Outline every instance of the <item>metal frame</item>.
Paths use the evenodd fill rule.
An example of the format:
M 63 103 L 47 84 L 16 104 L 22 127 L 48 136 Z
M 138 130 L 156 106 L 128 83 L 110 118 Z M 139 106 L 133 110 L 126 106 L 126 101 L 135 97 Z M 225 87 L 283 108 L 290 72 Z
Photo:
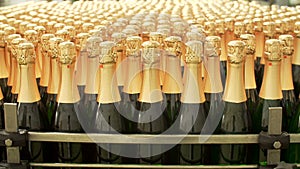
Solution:
M 118 135 L 110 134 L 90 134 L 72 133 L 50 132 L 28 132 L 28 141 L 55 142 L 67 142 L 90 143 L 95 143 L 95 139 L 97 143 L 136 144 L 168 144 L 177 143 L 182 138 L 179 144 L 258 144 L 258 134 L 248 134 L 226 135 L 163 135 L 157 136 L 142 134 L 127 134 L 125 138 Z M 214 169 L 218 168 L 222 169 L 226 168 L 230 169 L 245 168 L 258 168 L 258 165 L 224 165 L 226 166 L 218 165 L 195 165 L 191 166 L 187 165 L 146 165 L 138 164 L 134 165 L 122 164 L 87 164 L 53 163 L 30 163 L 29 165 L 33 167 L 65 167 L 76 168 L 80 167 L 89 168 L 163 168 L 175 169 L 184 168 Z M 268 133 L 271 135 L 281 135 L 281 129 L 282 107 L 270 108 L 269 115 L 269 129 Z M 6 132 L 17 132 L 17 121 L 16 104 L 5 103 L 4 108 L 5 112 Z M 7 147 L 8 163 L 20 163 L 19 147 Z M 280 162 L 280 149 L 278 150 L 268 150 L 268 157 L 267 162 L 270 166 Z M 290 143 L 300 143 L 300 134 L 290 134 Z M 296 166 L 300 167 L 300 164 Z

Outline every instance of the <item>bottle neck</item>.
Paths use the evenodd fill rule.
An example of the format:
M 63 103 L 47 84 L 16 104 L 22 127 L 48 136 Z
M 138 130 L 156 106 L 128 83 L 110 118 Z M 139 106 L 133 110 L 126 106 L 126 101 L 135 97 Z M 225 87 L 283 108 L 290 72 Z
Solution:
M 16 94 L 18 94 L 20 90 L 20 66 L 17 62 L 16 58 L 12 57 L 11 59 L 12 63 L 12 67 L 14 67 L 12 71 L 14 71 L 14 75 L 13 75 L 14 77 L 12 79 L 12 88 L 11 93 Z
M 300 46 L 299 48 L 300 44 L 300 36 L 296 36 L 298 37 L 295 37 L 294 42 L 294 54 L 292 59 L 292 63 L 295 65 L 300 65 Z
M 98 92 L 97 78 L 98 74 L 99 57 L 95 57 L 93 58 L 88 58 L 87 61 L 87 66 L 88 70 L 86 71 L 90 74 L 87 77 L 85 89 L 84 93 L 85 92 L 87 94 L 97 94 Z
M 74 75 L 75 63 L 71 63 L 73 64 L 61 64 L 61 75 L 59 91 L 58 93 L 57 100 L 58 103 L 75 103 L 79 101 L 80 99 L 79 93 L 78 90 L 75 79 L 74 80 Z
M 88 53 L 85 51 L 79 51 L 78 53 L 76 65 L 76 77 L 77 85 L 80 86 L 84 86 L 86 85 L 87 69 L 87 57 Z
M 166 57 L 166 66 L 162 91 L 164 93 L 170 94 L 174 94 L 181 93 L 183 88 L 183 84 L 181 74 L 181 69 L 180 64 L 181 59 L 180 59 L 175 56 L 169 56 L 171 55 L 167 56 Z
M 265 40 L 264 33 L 261 31 L 257 31 L 259 32 L 255 32 L 256 42 L 256 49 L 255 47 L 256 52 L 255 53 L 255 57 L 263 58 L 264 54 L 264 48 Z
M 204 92 L 207 93 L 220 93 L 223 91 L 223 87 L 221 79 L 220 70 L 220 58 L 218 57 L 207 57 L 206 64 L 207 75 L 204 82 Z
M 152 103 L 158 102 L 163 100 L 162 93 L 160 85 L 159 71 L 161 70 L 155 68 L 147 67 L 144 66 L 143 74 L 142 87 L 140 95 L 138 100 L 141 102 Z
M 118 102 L 121 100 L 118 87 L 117 84 L 116 73 L 115 75 L 116 69 L 116 64 L 114 63 L 107 63 L 101 65 L 101 77 L 97 102 L 101 103 L 105 103 L 105 104 L 109 103 L 113 103 Z
M 57 59 L 55 58 L 51 58 L 50 63 L 50 70 L 49 81 L 47 89 L 47 93 L 52 94 L 58 94 L 60 82 L 61 72 L 61 68 Z
M 141 58 L 139 57 L 132 57 L 128 56 L 126 60 L 126 64 L 124 66 L 126 65 L 125 78 L 123 92 L 130 94 L 136 94 L 141 92 L 142 80 L 142 69 Z
M 293 84 L 292 71 L 292 65 L 291 60 L 292 56 L 291 55 L 289 56 L 285 55 L 282 57 L 281 66 L 281 84 L 282 90 L 293 90 L 294 88 Z
M 3 100 L 4 97 L 3 96 L 2 90 L 0 88 L 0 100 Z
M 10 74 L 11 60 L 10 61 L 11 55 L 10 57 L 11 53 L 8 49 L 8 47 L 6 43 L 5 45 L 4 51 L 5 57 L 5 63 L 7 68 L 8 74 L 9 75 Z
M 226 45 L 227 47 L 225 39 L 225 35 L 221 34 L 223 35 L 220 35 L 221 39 L 221 51 L 220 60 L 223 61 L 227 61 L 227 50 L 225 49 L 227 49 Z
M 13 57 L 11 57 L 11 65 L 9 74 L 10 74 L 8 78 L 7 85 L 9 86 L 13 86 L 13 82 L 15 78 L 16 72 L 16 67 L 18 63 L 17 62 L 15 58 Z
M 36 102 L 40 100 L 40 97 L 36 80 L 35 69 L 35 64 L 33 63 L 34 64 L 20 65 L 20 75 L 21 79 L 20 84 L 20 93 L 19 93 L 17 101 L 20 103 L 31 103 Z
M 116 66 L 117 70 L 116 73 L 118 81 L 117 80 L 118 86 L 123 86 L 124 84 L 124 66 L 125 64 L 123 62 L 125 58 L 125 50 L 121 48 L 119 50 L 118 48 L 116 55 L 117 53 L 117 57 Z
M 228 50 L 228 44 L 229 42 L 234 40 L 235 36 L 233 31 L 228 30 L 224 32 L 226 33 L 224 34 L 225 38 L 226 50 L 226 54 Z
M 1 46 L 0 49 L 0 79 L 4 78 L 8 78 L 9 72 L 8 74 L 8 69 L 6 64 L 5 55 L 5 48 Z
M 238 103 L 245 102 L 247 99 L 245 91 L 244 69 L 244 64 L 240 63 L 241 64 L 234 64 L 228 63 L 227 66 L 227 74 L 225 88 L 223 98 L 224 101 L 234 103 Z
M 184 85 L 183 91 L 181 97 L 181 102 L 184 103 L 204 103 L 205 101 L 205 97 L 202 84 L 202 73 L 201 64 L 199 63 L 187 63 L 186 75 Z
M 49 56 L 41 55 L 42 63 L 43 67 L 40 81 L 40 86 L 47 87 L 49 83 L 50 69 L 50 62 L 51 58 Z
M 246 55 L 245 60 L 245 89 L 256 89 L 256 85 L 254 69 L 254 57 L 251 53 L 250 55 Z
M 272 100 L 282 99 L 282 91 L 280 77 L 281 73 L 280 72 L 281 62 L 267 61 L 266 62 L 264 69 L 264 73 L 263 80 L 261 88 L 259 95 L 260 98 Z
M 40 61 L 40 56 L 39 55 L 40 51 L 38 47 L 35 48 L 36 53 L 35 66 L 35 70 L 36 78 L 41 78 L 41 68 L 39 62 L 40 62 L 39 59 Z

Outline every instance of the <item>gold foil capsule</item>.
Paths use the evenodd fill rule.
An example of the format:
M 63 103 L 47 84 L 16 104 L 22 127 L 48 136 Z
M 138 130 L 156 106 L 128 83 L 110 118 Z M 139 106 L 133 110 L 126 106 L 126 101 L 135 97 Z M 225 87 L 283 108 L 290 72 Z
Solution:
M 166 36 L 164 33 L 158 32 L 150 32 L 149 36 L 151 41 L 156 41 L 160 43 L 160 48 L 162 49 L 164 46 L 164 40 Z
M 168 55 L 179 56 L 182 54 L 183 44 L 181 38 L 178 36 L 170 36 L 164 39 L 164 44 L 165 48 L 164 48 L 166 51 Z
M 10 27 L 6 27 L 4 28 L 5 36 L 6 37 L 12 34 L 16 34 L 16 29 L 14 27 L 8 26 Z
M 152 65 L 157 64 L 158 64 L 160 59 L 159 52 L 159 46 L 160 46 L 159 42 L 155 41 L 147 41 L 142 43 L 142 60 L 145 67 L 152 67 Z
M 297 22 L 295 23 L 294 32 L 299 39 L 300 35 L 300 22 Z
M 234 33 L 236 38 L 239 39 L 240 35 L 244 33 L 245 31 L 244 30 L 245 28 L 244 23 L 240 22 L 235 22 L 234 27 Z
M 56 32 L 59 30 L 62 30 L 65 26 L 65 24 L 61 23 L 56 23 L 53 28 L 55 33 Z
M 256 43 L 254 42 L 256 42 L 255 39 L 255 35 L 251 34 L 242 34 L 240 37 L 240 38 L 244 43 L 245 41 L 246 47 L 246 54 L 251 54 L 252 56 L 255 52 Z
M 35 46 L 37 46 L 38 40 L 37 34 L 38 35 L 36 31 L 34 30 L 28 30 L 24 32 L 24 37 L 27 41 L 31 43 Z
M 71 39 L 71 37 L 68 31 L 63 29 L 62 30 L 58 30 L 55 34 L 55 36 L 61 38 L 65 40 L 63 41 L 70 41 Z
M 71 64 L 76 61 L 76 53 L 75 46 L 73 42 L 61 42 L 58 47 L 59 47 L 59 62 L 62 64 Z
M 39 19 L 39 25 L 43 26 L 43 27 L 47 28 L 47 23 L 48 25 L 49 20 L 45 19 L 41 19 L 40 21 Z
M 17 34 L 12 34 L 10 35 L 5 39 L 7 43 L 7 44 L 10 48 L 12 40 L 17 38 L 21 38 L 21 35 Z
M 199 63 L 203 60 L 201 58 L 203 54 L 202 55 L 203 51 L 203 45 L 201 41 L 190 41 L 186 43 L 186 51 L 185 62 L 188 63 Z
M 49 21 L 51 22 L 48 22 L 46 27 L 47 33 L 51 33 L 54 34 L 56 32 L 54 28 L 54 25 L 58 22 L 53 21 Z
M 49 41 L 50 45 L 49 45 L 51 53 L 51 58 L 58 58 L 59 54 L 59 44 L 64 41 L 63 40 L 62 38 L 54 37 L 55 38 L 51 38 Z
M 37 26 L 33 29 L 37 32 L 38 42 L 39 40 L 40 42 L 42 35 L 46 33 L 46 30 L 44 26 Z
M 83 23 L 82 28 L 82 32 L 87 33 L 91 30 L 94 29 L 94 24 L 90 23 Z
M 19 44 L 27 42 L 27 40 L 23 38 L 16 38 L 12 40 L 11 43 L 11 47 L 12 57 L 15 57 L 17 59 L 18 50 Z
M 245 48 L 246 44 L 242 41 L 234 40 L 236 41 L 230 41 L 228 44 L 228 57 L 227 61 L 232 64 L 239 64 L 243 62 L 245 57 Z
M 118 46 L 124 46 L 125 45 L 126 35 L 127 34 L 121 33 L 115 32 L 117 33 L 113 33 L 112 35 L 112 39 L 116 44 Z
M 138 32 L 134 29 L 129 29 L 127 28 L 123 30 L 122 33 L 125 33 L 127 37 L 132 36 L 137 36 L 138 34 Z
M 43 34 L 41 37 L 42 51 L 44 55 L 44 56 L 48 57 L 50 52 L 50 39 L 56 37 L 52 34 Z
M 86 48 L 86 43 L 87 39 L 91 36 L 87 33 L 79 33 L 78 35 L 77 33 L 76 39 L 77 49 L 81 51 L 85 50 Z
M 27 29 L 26 25 L 27 27 L 27 23 L 28 24 L 30 23 L 26 21 L 22 22 L 21 22 L 19 26 L 20 26 L 19 29 L 21 34 L 25 34 L 24 33 Z
M 205 39 L 205 46 L 208 46 L 206 47 L 205 48 L 205 55 L 208 57 L 216 57 L 221 55 L 221 38 L 218 36 L 207 36 Z
M 263 31 L 265 35 L 266 36 L 270 38 L 272 38 L 274 35 L 276 31 L 276 26 L 274 22 L 264 22 L 263 27 Z
M 71 39 L 72 40 L 75 38 L 76 34 L 75 27 L 73 26 L 65 26 L 63 29 L 68 31 Z
M 227 18 L 224 20 L 225 24 L 225 28 L 228 32 L 229 31 L 233 32 L 234 30 L 234 22 L 235 22 L 233 18 Z
M 86 48 L 88 53 L 88 57 L 93 57 L 91 58 L 99 57 L 100 53 L 100 43 L 103 41 L 101 37 L 90 37 L 87 39 Z
M 26 30 L 34 30 L 34 28 L 38 25 L 31 23 L 30 23 L 26 25 Z
M 142 43 L 142 38 L 138 36 L 131 36 L 126 38 L 126 44 L 125 42 L 127 56 L 139 56 L 136 54 L 140 51 Z
M 205 22 L 204 29 L 205 34 L 208 36 L 215 36 L 216 34 L 216 26 L 214 22 Z
M 283 55 L 292 55 L 294 52 L 294 39 L 292 35 L 280 35 L 279 38 L 280 42 L 281 40 L 282 47 L 282 51 Z
M 224 20 L 216 20 L 215 24 L 216 26 L 216 33 L 221 35 L 225 33 L 225 24 Z
M 20 43 L 18 47 L 18 51 L 17 60 L 20 65 L 26 65 L 30 63 L 35 63 L 36 54 L 35 53 L 35 48 L 33 44 L 31 43 Z
M 114 42 L 110 41 L 104 41 L 106 42 L 101 42 L 100 45 L 100 53 L 99 58 L 100 58 L 99 62 L 102 64 L 109 63 L 115 63 L 116 61 L 116 56 L 115 49 L 114 49 L 116 44 Z
M 0 30 L 4 31 L 5 28 L 11 26 L 7 24 L 0 24 Z
M 248 20 L 244 20 L 245 29 L 245 33 L 250 34 L 254 34 L 254 24 L 251 19 L 246 19 Z
M 269 60 L 270 61 L 279 61 L 277 62 L 281 61 L 282 52 L 282 48 L 280 40 L 274 39 L 268 39 L 270 40 L 266 40 L 265 47 L 265 59 Z
M 2 47 L 2 49 L 5 45 L 5 32 L 0 30 L 0 47 Z
M 253 20 L 254 26 L 254 30 L 258 32 L 264 31 L 263 30 L 263 22 L 261 18 L 254 18 Z

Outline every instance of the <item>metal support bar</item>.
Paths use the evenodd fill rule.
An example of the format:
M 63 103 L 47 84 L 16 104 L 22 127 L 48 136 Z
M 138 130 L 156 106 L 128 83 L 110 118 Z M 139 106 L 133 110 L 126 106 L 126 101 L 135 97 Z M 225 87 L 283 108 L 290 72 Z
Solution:
M 5 103 L 4 105 L 4 109 L 5 115 L 4 113 L 5 119 L 5 131 L 8 132 L 14 132 L 14 133 L 18 132 L 18 128 L 17 111 L 17 104 L 13 103 Z M 10 163 L 15 164 L 19 164 L 20 162 L 20 152 L 19 147 L 8 147 L 6 148 L 7 152 L 7 162 Z M 9 142 L 9 140 L 5 141 L 8 142 Z

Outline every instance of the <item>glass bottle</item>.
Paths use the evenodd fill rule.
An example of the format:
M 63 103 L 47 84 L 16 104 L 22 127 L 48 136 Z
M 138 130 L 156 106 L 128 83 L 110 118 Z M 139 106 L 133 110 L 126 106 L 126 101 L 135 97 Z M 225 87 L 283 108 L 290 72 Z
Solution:
M 281 107 L 281 102 L 283 97 L 282 92 L 280 76 L 281 76 L 280 70 L 281 66 L 281 60 L 282 56 L 281 45 L 280 41 L 275 39 L 271 39 L 266 41 L 265 52 L 265 63 L 264 74 L 262 84 L 259 95 L 259 101 L 256 109 L 252 120 L 254 132 L 257 133 L 268 130 L 268 123 L 269 107 Z M 267 158 L 263 155 L 262 150 L 258 158 L 254 160 L 264 161 Z
M 79 119 L 83 115 L 79 108 L 79 104 L 80 98 L 79 94 L 78 89 L 74 80 L 74 73 L 76 57 L 76 52 L 74 43 L 70 42 L 63 42 L 59 44 L 59 62 L 61 66 L 61 71 L 60 84 L 59 91 L 57 97 L 57 108 L 55 116 L 54 126 L 54 130 L 58 132 L 68 132 L 79 133 L 83 132 Z M 82 162 L 82 143 L 67 143 L 57 143 L 57 146 L 55 150 L 58 162 L 71 163 L 78 163 Z
M 204 88 L 202 80 L 201 58 L 203 53 L 203 45 L 201 41 L 190 41 L 186 43 L 186 49 L 185 60 L 187 68 L 186 71 L 186 76 L 184 85 L 180 101 L 181 103 L 179 114 L 179 130 L 184 133 L 193 134 L 199 134 L 203 133 L 202 130 L 205 123 L 207 114 L 204 108 L 205 97 L 204 92 Z M 192 165 L 199 164 L 203 164 L 208 157 L 204 155 L 208 152 L 206 151 L 207 146 L 201 145 L 197 145 L 182 144 L 180 147 L 180 164 L 186 165 L 187 164 Z
M 295 37 L 294 54 L 292 58 L 292 70 L 293 80 L 295 95 L 297 98 L 297 100 L 299 100 L 298 95 L 299 97 L 300 91 L 300 79 L 299 75 L 300 71 L 300 47 L 299 49 L 300 41 L 300 22 L 296 22 L 294 32 L 296 36 Z
M 9 74 L 7 65 L 6 64 L 5 57 L 6 51 L 5 37 L 5 33 L 4 31 L 0 31 L 0 85 L 2 93 L 4 93 L 4 97 L 8 89 L 7 82 Z M 5 97 L 3 100 L 6 101 Z
M 41 102 L 35 75 L 35 57 L 36 57 L 34 44 L 30 43 L 20 43 L 18 49 L 18 55 L 17 59 L 20 66 L 20 75 L 21 79 L 20 84 L 20 90 L 17 101 L 18 103 L 17 113 L 18 113 L 18 123 L 20 129 L 26 129 L 30 131 L 44 131 L 47 129 L 48 125 L 46 116 Z M 43 162 L 46 158 L 46 152 L 44 152 L 45 148 L 45 144 L 40 142 L 28 142 L 28 144 L 21 152 L 21 158 L 34 162 Z
M 142 79 L 141 51 L 142 38 L 138 36 L 131 36 L 126 39 L 125 45 L 126 47 L 126 65 L 123 64 L 126 71 L 124 79 L 124 86 L 122 94 L 122 99 L 120 107 L 120 113 L 122 114 L 124 122 L 124 128 L 123 133 L 128 134 L 133 134 L 137 133 L 138 109 L 139 111 L 138 102 L 138 98 L 141 91 Z M 130 152 L 130 157 L 138 157 L 137 153 L 138 149 L 137 145 L 125 145 L 123 151 Z M 139 158 L 131 158 L 123 157 L 123 163 L 139 163 Z
M 261 18 L 255 18 L 253 19 L 254 27 L 254 33 L 256 42 L 254 43 L 256 44 L 255 49 L 255 59 L 256 57 L 255 64 L 255 75 L 256 79 L 257 89 L 259 91 L 261 86 L 263 74 L 263 65 L 260 64 L 261 60 L 264 56 L 264 52 L 265 36 L 263 30 L 263 22 Z
M 223 99 L 225 103 L 223 114 L 220 124 L 220 134 L 228 134 L 226 133 L 234 134 L 249 133 L 249 120 L 246 103 L 247 99 L 245 90 L 244 79 L 244 73 L 245 43 L 241 41 L 230 41 L 228 44 L 227 75 Z M 245 145 L 237 145 L 220 145 L 219 160 L 219 164 L 240 164 L 246 162 L 247 146 Z
M 162 92 L 160 87 L 160 83 L 159 74 L 160 66 L 159 62 L 160 56 L 159 48 L 160 44 L 156 41 L 147 41 L 142 44 L 143 49 L 142 50 L 143 76 L 141 92 L 138 99 L 139 103 L 138 122 L 137 129 L 138 133 L 145 134 L 159 134 L 165 131 L 166 127 L 166 119 L 163 113 L 164 109 Z M 161 164 L 163 159 L 162 151 L 163 149 L 163 145 L 155 144 L 144 145 L 139 145 L 139 149 L 140 163 L 145 164 Z
M 116 53 L 115 49 L 116 45 L 113 41 L 105 41 L 100 43 L 100 58 L 101 78 L 99 87 L 97 100 L 98 104 L 98 109 L 95 117 L 93 123 L 95 132 L 100 133 L 112 134 L 121 133 L 123 129 L 123 124 L 122 120 L 121 115 L 118 111 L 121 99 L 117 84 L 117 80 L 115 75 L 116 71 Z M 121 157 L 117 154 L 120 154 L 121 150 L 121 145 L 115 144 L 98 144 L 97 153 L 98 162 L 105 164 L 116 164 L 121 163 Z

